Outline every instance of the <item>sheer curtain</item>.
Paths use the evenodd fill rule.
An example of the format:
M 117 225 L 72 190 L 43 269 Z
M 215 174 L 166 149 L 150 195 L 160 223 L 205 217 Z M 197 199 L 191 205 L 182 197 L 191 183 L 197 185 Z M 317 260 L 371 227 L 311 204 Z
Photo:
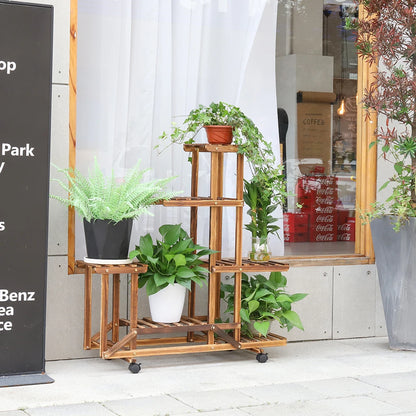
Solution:
M 170 128 L 172 120 L 178 123 L 195 106 L 221 100 L 237 105 L 255 122 L 266 137 L 275 144 L 278 153 L 278 137 L 275 80 L 275 45 L 277 0 L 89 0 L 78 3 L 78 65 L 77 98 L 77 168 L 86 172 L 96 156 L 102 167 L 121 176 L 140 159 L 142 168 L 150 168 L 149 179 L 176 176 L 170 188 L 190 194 L 190 165 L 187 161 L 188 156 L 179 145 L 173 145 L 161 152 L 155 149 L 160 133 Z M 144 216 L 134 223 L 132 246 L 136 243 L 139 236 L 149 232 L 156 236 L 158 227 L 165 223 L 182 223 L 189 232 L 189 209 L 151 207 L 152 216 Z M 232 236 L 234 232 L 234 212 L 224 209 L 223 241 L 224 255 L 233 255 Z M 228 196 L 235 196 L 235 158 L 231 155 L 226 161 L 224 193 Z M 202 195 L 209 195 L 208 181 L 209 159 L 201 156 L 200 187 Z M 208 212 L 200 208 L 198 240 L 202 244 L 207 244 Z M 76 256 L 81 259 L 85 254 L 81 222 L 77 221 Z M 283 244 L 276 238 L 272 243 L 273 253 L 282 254 Z M 248 244 L 243 248 L 248 252 Z

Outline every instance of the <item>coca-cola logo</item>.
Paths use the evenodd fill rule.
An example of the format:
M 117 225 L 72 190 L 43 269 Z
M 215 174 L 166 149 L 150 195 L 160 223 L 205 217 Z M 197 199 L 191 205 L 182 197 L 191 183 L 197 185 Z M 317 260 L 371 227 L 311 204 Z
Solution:
M 334 237 L 335 236 L 331 233 L 327 233 L 329 234 L 317 234 L 315 240 L 318 241 L 333 241 Z
M 320 205 L 334 205 L 335 200 L 333 197 L 329 196 L 325 196 L 323 197 L 317 197 L 316 199 L 316 203 Z
M 341 231 L 351 231 L 351 224 L 349 223 L 343 223 L 345 224 L 338 225 L 338 230 Z
M 334 224 L 330 223 L 326 224 L 318 224 L 316 227 L 316 231 L 319 232 L 332 232 L 334 227 Z
M 344 234 L 339 234 L 337 238 L 340 241 L 350 241 L 351 239 L 351 233 L 342 233 Z
M 324 223 L 333 223 L 335 218 L 334 219 L 334 215 L 318 215 L 316 218 L 316 222 L 319 223 L 319 222 Z
M 334 210 L 335 210 L 334 206 L 319 206 L 321 207 L 316 207 L 315 212 L 319 214 L 333 214 Z
M 317 190 L 317 195 L 331 196 L 334 195 L 335 191 L 335 188 L 329 187 L 324 187 L 326 188 L 321 188 Z

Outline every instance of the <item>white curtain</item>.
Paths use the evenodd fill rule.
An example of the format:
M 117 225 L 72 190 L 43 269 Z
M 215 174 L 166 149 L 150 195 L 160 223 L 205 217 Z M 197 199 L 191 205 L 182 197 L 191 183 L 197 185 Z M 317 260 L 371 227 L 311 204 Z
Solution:
M 141 160 L 141 168 L 152 168 L 148 178 L 178 177 L 172 182 L 171 189 L 183 191 L 183 195 L 190 195 L 190 165 L 187 161 L 188 156 L 179 145 L 171 146 L 161 153 L 153 148 L 160 143 L 159 135 L 170 128 L 172 120 L 179 123 L 195 106 L 221 100 L 239 106 L 259 127 L 267 139 L 274 143 L 278 153 L 278 137 L 275 80 L 275 48 L 277 0 L 90 0 L 78 2 L 78 64 L 77 97 L 77 168 L 86 173 L 95 155 L 105 170 L 124 176 L 126 170 Z M 181 223 L 189 232 L 189 209 L 157 207 L 150 208 L 154 216 L 144 216 L 134 223 L 132 246 L 138 241 L 138 237 L 148 232 L 156 235 L 160 225 L 167 223 Z M 224 256 L 233 256 L 234 210 L 227 208 L 224 213 L 223 242 Z M 224 194 L 231 197 L 235 195 L 235 156 L 229 155 L 226 159 Z M 200 195 L 209 196 L 209 159 L 201 154 Z M 208 244 L 208 208 L 200 209 L 198 243 Z M 76 235 L 76 258 L 82 258 L 85 254 L 81 222 L 78 220 Z M 274 254 L 283 254 L 283 243 L 277 238 L 271 243 Z M 249 232 L 245 231 L 244 250 L 248 251 Z

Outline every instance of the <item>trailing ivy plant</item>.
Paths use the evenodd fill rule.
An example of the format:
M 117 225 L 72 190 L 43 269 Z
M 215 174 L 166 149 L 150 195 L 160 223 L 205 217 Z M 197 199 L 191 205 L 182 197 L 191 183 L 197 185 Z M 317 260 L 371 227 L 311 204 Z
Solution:
M 96 159 L 95 158 L 93 170 L 86 177 L 78 169 L 63 169 L 57 168 L 66 178 L 68 183 L 54 178 L 68 194 L 67 198 L 51 195 L 51 198 L 55 199 L 68 206 L 72 206 L 80 216 L 90 222 L 95 219 L 110 220 L 115 223 L 128 218 L 136 218 L 144 214 L 150 214 L 148 207 L 162 199 L 169 199 L 178 194 L 166 190 L 166 185 L 174 178 L 159 179 L 146 182 L 142 178 L 149 169 L 141 170 L 138 164 L 129 171 L 125 179 L 121 182 L 114 176 L 114 172 L 108 177 L 104 175 Z
M 255 330 L 266 337 L 272 321 L 276 320 L 280 324 L 281 328 L 285 328 L 289 331 L 294 327 L 304 330 L 303 326 L 298 314 L 291 309 L 293 303 L 302 300 L 308 294 L 300 293 L 290 295 L 286 293 L 285 288 L 287 284 L 287 278 L 279 272 L 271 272 L 269 278 L 259 274 L 250 277 L 243 273 L 242 276 L 242 296 L 240 313 L 241 317 L 241 328 L 242 334 L 249 337 L 253 337 L 251 326 L 252 323 Z M 221 298 L 225 300 L 227 307 L 225 313 L 234 313 L 234 285 L 226 284 L 221 284 Z
M 366 215 L 369 220 L 375 217 L 388 213 L 399 217 L 393 226 L 397 231 L 409 217 L 416 216 L 416 70 L 416 0 L 356 0 L 362 7 L 366 18 L 361 20 L 351 19 L 347 20 L 347 29 L 356 29 L 357 35 L 356 46 L 360 57 L 371 64 L 381 63 L 374 75 L 374 80 L 364 93 L 363 104 L 368 116 L 373 111 L 385 117 L 385 124 L 376 130 L 376 140 L 371 146 L 380 143 L 381 157 L 393 163 L 394 173 L 380 189 L 390 189 L 390 194 L 385 202 L 374 204 L 374 211 Z
M 129 255 L 131 259 L 137 257 L 140 263 L 147 264 L 148 268 L 147 272 L 139 275 L 139 288 L 146 286 L 146 290 L 148 295 L 154 294 L 171 284 L 177 283 L 185 287 L 190 290 L 192 281 L 202 286 L 208 272 L 206 268 L 201 267 L 202 262 L 201 257 L 210 255 L 215 252 L 209 248 L 195 244 L 180 224 L 173 225 L 168 224 L 160 227 L 159 232 L 163 238 L 154 243 L 150 234 L 140 237 L 139 243 Z
M 266 239 L 268 233 L 277 233 L 279 227 L 272 223 L 276 221 L 270 215 L 278 205 L 284 206 L 288 194 L 286 184 L 283 165 L 278 164 L 272 148 L 271 142 L 267 141 L 252 120 L 243 113 L 239 107 L 224 102 L 212 103 L 208 106 L 200 105 L 189 113 L 181 126 L 174 125 L 170 133 L 163 132 L 160 138 L 164 140 L 169 140 L 173 143 L 182 143 L 191 144 L 195 142 L 196 135 L 206 125 L 229 125 L 233 127 L 234 143 L 239 146 L 239 152 L 245 155 L 250 168 L 252 177 L 250 181 L 245 181 L 245 193 L 244 198 L 249 207 L 249 213 L 251 221 L 246 227 L 253 235 Z M 256 190 L 258 197 L 254 198 L 251 188 Z

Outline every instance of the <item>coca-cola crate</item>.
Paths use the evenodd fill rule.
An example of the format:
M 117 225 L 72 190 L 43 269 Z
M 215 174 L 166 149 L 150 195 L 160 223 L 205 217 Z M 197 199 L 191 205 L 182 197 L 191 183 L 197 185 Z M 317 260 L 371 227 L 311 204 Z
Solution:
M 298 197 L 298 201 L 302 206 L 302 212 L 309 212 L 313 211 L 315 207 L 322 206 L 336 206 L 338 201 L 337 184 L 337 178 L 328 176 L 305 176 L 298 179 L 296 191 Z
M 349 217 L 346 222 L 342 224 L 338 224 L 337 229 L 337 240 L 340 241 L 355 241 L 355 218 L 353 217 Z
M 310 233 L 310 237 L 309 241 L 312 242 L 331 242 L 336 241 L 337 237 L 337 235 L 336 231 L 332 232 L 319 232 L 313 229 L 312 229 Z
M 284 213 L 283 216 L 284 238 L 284 242 L 295 242 L 308 241 L 309 215 L 304 213 Z
M 284 241 L 287 242 L 305 242 L 309 241 L 309 233 L 307 232 L 303 232 L 305 233 L 295 233 L 289 234 L 291 233 L 285 233 L 284 236 Z
M 320 207 L 313 212 L 310 216 L 310 240 L 308 240 L 312 242 L 325 241 L 336 241 L 337 237 L 337 216 L 336 211 L 334 207 L 329 206 L 327 207 Z
M 308 228 L 309 219 L 309 215 L 305 213 L 287 213 L 287 212 L 283 214 L 283 221 L 285 232 L 286 230 L 290 233 L 303 232 L 307 232 Z
M 337 223 L 337 217 L 335 209 L 334 211 L 333 209 L 332 213 L 328 213 L 329 210 L 323 210 L 322 212 L 320 211 L 314 211 L 310 216 L 310 224 L 311 228 L 315 227 L 319 224 L 332 224 L 334 229 L 336 229 Z

